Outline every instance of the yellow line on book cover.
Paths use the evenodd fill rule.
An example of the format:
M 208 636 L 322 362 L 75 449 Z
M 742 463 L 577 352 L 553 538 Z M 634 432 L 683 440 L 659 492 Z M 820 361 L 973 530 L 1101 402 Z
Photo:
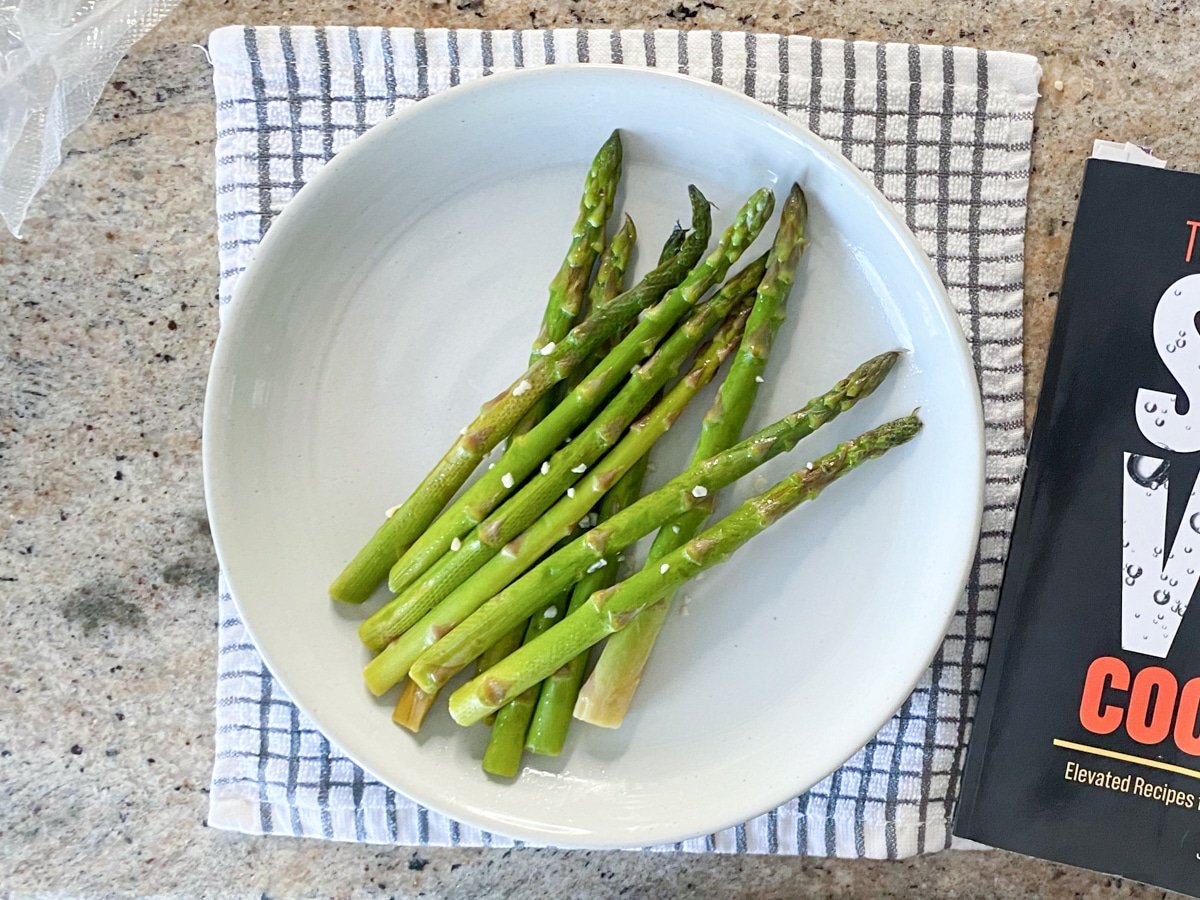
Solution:
M 1136 756 L 1093 746 L 1057 739 L 1053 739 L 1052 744 L 1058 747 L 1146 766 L 1172 772 L 1194 778 L 1200 779 L 1200 771 L 1160 761 Z

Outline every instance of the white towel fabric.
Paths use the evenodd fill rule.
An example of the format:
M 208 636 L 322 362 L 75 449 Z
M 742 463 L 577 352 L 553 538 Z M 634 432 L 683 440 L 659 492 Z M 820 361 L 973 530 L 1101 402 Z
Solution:
M 936 265 L 960 316 L 981 382 L 986 422 L 986 503 L 975 567 L 945 643 L 912 695 L 871 742 L 813 790 L 746 824 L 675 846 L 683 850 L 897 858 L 947 847 L 963 755 L 982 675 L 1024 454 L 1022 344 L 1023 242 L 1032 124 L 1040 68 L 1032 57 L 962 48 L 857 42 L 741 33 L 593 30 L 521 31 L 235 27 L 218 30 L 210 37 L 217 103 L 217 197 L 222 311 L 263 233 L 297 189 L 345 144 L 391 112 L 456 84 L 510 68 L 585 61 L 667 68 L 733 87 L 780 110 L 840 148 L 896 204 Z M 223 582 L 220 597 L 216 751 L 209 825 L 243 831 L 398 844 L 513 846 L 515 841 L 448 820 L 369 778 L 331 745 L 295 707 L 266 670 Z

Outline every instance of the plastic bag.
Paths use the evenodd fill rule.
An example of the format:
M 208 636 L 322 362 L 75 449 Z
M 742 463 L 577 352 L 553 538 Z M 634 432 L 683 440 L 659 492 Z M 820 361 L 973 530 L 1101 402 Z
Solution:
M 61 161 L 60 147 L 64 137 L 81 124 L 92 111 L 114 68 L 130 47 L 178 4 L 179 0 L 0 0 L 0 214 L 12 235 L 17 236 L 32 199 Z

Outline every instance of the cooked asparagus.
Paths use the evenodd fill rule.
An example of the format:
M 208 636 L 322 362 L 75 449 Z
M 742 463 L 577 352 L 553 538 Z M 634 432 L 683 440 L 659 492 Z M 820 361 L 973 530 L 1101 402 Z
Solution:
M 899 353 L 888 352 L 869 360 L 826 393 L 726 451 L 699 463 L 546 559 L 526 573 L 548 546 L 564 532 L 557 518 L 567 515 L 578 518 L 571 498 L 565 498 L 471 580 L 486 587 L 463 605 L 470 613 L 455 622 L 436 620 L 441 627 L 427 633 L 430 646 L 412 665 L 408 674 L 426 691 L 440 687 L 510 627 L 532 613 L 539 597 L 550 596 L 575 582 L 593 565 L 690 509 L 710 492 L 728 485 L 770 459 L 794 447 L 797 442 L 871 393 L 893 367 Z M 470 581 L 443 602 L 450 607 L 470 593 Z M 596 491 L 607 470 L 600 466 L 588 479 L 590 491 Z M 404 675 L 401 670 L 391 683 Z
M 397 508 L 329 587 L 332 598 L 355 603 L 363 602 L 385 578 L 392 565 L 426 529 L 487 453 L 509 434 L 539 396 L 564 379 L 643 310 L 663 307 L 661 299 L 689 273 L 707 245 L 711 220 L 709 204 L 698 190 L 692 187 L 693 229 L 675 256 L 646 275 L 636 286 L 593 312 L 506 389 L 483 407 L 480 413 L 462 432 L 409 498 Z M 596 369 L 618 368 L 622 375 L 635 360 L 615 349 Z M 585 395 L 578 402 L 584 417 L 602 398 Z M 554 413 L 515 443 L 520 446 L 552 418 Z M 553 411 L 571 419 L 566 401 Z
M 766 491 L 747 500 L 726 517 L 687 543 L 614 586 L 594 593 L 584 605 L 548 631 L 452 693 L 449 703 L 451 715 L 460 725 L 470 725 L 554 672 L 557 668 L 604 637 L 625 627 L 646 605 L 671 592 L 703 570 L 726 560 L 732 553 L 797 506 L 818 496 L 825 487 L 854 468 L 913 438 L 921 426 L 915 414 L 888 423 L 844 443 L 812 463 L 810 468 L 798 470 Z
M 740 347 L 703 422 L 693 459 L 694 463 L 728 448 L 738 440 L 757 394 L 775 336 L 785 316 L 785 307 L 799 259 L 806 246 L 807 203 L 802 189 L 794 183 L 783 208 L 766 272 L 757 289 L 756 297 Z M 629 708 L 658 635 L 669 613 L 672 597 L 664 596 L 645 609 L 634 622 L 609 639 L 580 693 L 574 714 L 577 719 L 605 727 L 618 727 Z M 715 505 L 715 492 L 692 509 L 659 531 L 647 556 L 652 563 L 689 541 L 702 530 Z

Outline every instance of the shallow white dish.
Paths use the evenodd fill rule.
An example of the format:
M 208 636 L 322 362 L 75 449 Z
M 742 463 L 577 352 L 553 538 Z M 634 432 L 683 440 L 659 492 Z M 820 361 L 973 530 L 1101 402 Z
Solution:
M 940 642 L 971 566 L 981 509 L 983 450 L 979 394 L 959 324 L 927 260 L 890 205 L 836 151 L 782 116 L 734 92 L 685 77 L 627 67 L 550 67 L 491 77 L 428 99 L 371 130 L 318 173 L 277 219 L 238 286 L 213 359 L 205 411 L 204 471 L 213 538 L 242 615 L 269 666 L 301 708 L 359 764 L 398 791 L 462 821 L 525 840 L 570 846 L 633 847 L 674 841 L 742 822 L 809 788 L 865 743 L 906 697 Z M 812 238 L 751 424 L 754 429 L 799 406 L 871 355 L 898 346 L 910 351 L 883 389 L 767 468 L 771 481 L 860 431 L 919 406 L 926 427 L 916 440 L 832 486 L 688 590 L 687 615 L 672 615 L 625 726 L 612 732 L 576 723 L 562 758 L 526 757 L 526 770 L 513 783 L 489 779 L 479 768 L 487 730 L 457 728 L 441 704 L 417 738 L 390 724 L 391 697 L 374 700 L 360 682 L 367 655 L 354 630 L 378 602 L 351 608 L 329 601 L 324 589 L 394 504 L 401 501 L 479 406 L 521 371 L 543 307 L 546 284 L 561 260 L 587 161 L 614 126 L 622 129 L 625 148 L 624 207 L 639 224 L 642 273 L 677 217 L 687 220 L 686 184 L 694 181 L 714 203 L 717 234 L 754 187 L 772 185 L 780 202 L 793 179 L 809 194 Z M 686 461 L 707 393 L 656 450 L 658 484 Z M 721 510 L 754 491 L 753 476 L 726 493 Z M 774 221 L 751 253 L 768 244 Z

